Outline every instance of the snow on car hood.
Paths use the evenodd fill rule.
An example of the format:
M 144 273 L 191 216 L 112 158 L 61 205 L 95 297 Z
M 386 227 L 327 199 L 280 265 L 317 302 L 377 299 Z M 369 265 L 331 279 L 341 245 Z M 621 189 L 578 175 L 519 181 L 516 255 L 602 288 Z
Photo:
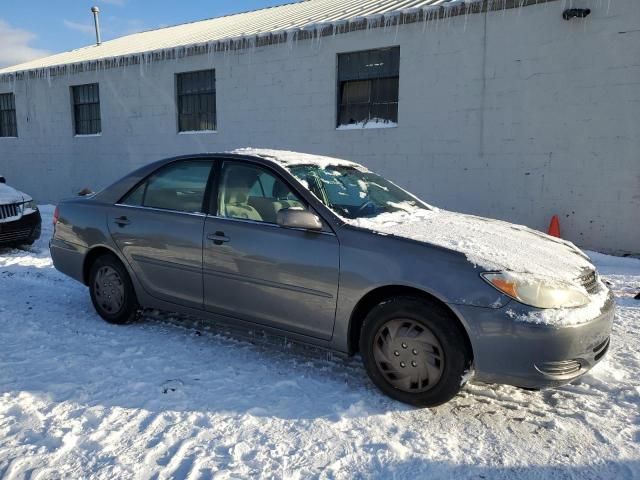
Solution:
M 549 236 L 524 226 L 512 224 L 507 222 L 435 209 L 431 210 L 419 210 L 411 212 L 398 212 L 381 214 L 373 218 L 346 221 L 352 225 L 378 232 L 428 243 L 463 253 L 471 263 L 486 271 L 503 270 L 525 274 L 530 274 L 582 287 L 577 279 L 588 271 L 596 270 L 589 258 L 572 243 Z M 522 315 L 510 309 L 507 313 L 517 321 L 560 327 L 585 323 L 600 315 L 610 296 L 609 289 L 598 279 L 599 287 L 597 293 L 589 296 L 589 302 L 584 306 L 573 308 L 538 309 Z
M 375 217 L 352 220 L 346 220 L 349 224 L 369 230 L 428 243 L 463 253 L 471 263 L 486 271 L 508 270 L 513 272 L 534 274 L 572 283 L 587 270 L 594 270 L 592 263 L 573 243 L 551 237 L 527 227 L 497 220 L 435 209 L 430 210 L 418 209 L 410 213 L 405 211 L 381 214 Z
M 4 204 L 19 203 L 24 201 L 28 197 L 21 192 L 5 184 L 0 184 L 0 204 Z

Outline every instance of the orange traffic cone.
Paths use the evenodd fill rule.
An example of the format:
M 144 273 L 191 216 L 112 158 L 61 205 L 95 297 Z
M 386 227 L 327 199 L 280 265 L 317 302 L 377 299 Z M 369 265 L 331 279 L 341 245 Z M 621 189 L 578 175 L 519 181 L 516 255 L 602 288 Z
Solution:
M 560 238 L 560 228 L 559 219 L 557 215 L 554 215 L 551 220 L 550 225 L 548 231 L 548 235 L 555 237 Z

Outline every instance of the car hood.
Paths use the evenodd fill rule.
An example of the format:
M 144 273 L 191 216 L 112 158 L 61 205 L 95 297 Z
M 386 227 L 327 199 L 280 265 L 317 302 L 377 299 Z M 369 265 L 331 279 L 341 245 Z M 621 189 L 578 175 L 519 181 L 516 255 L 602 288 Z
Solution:
M 19 191 L 5 184 L 0 184 L 0 204 L 4 204 L 19 203 L 24 201 L 30 197 Z
M 353 220 L 346 220 L 349 224 L 375 232 L 414 240 L 446 248 L 466 255 L 467 259 L 483 271 L 508 271 L 534 274 L 572 283 L 587 272 L 595 269 L 587 256 L 572 243 L 552 237 L 524 226 L 512 224 L 507 222 L 437 209 L 427 210 L 420 209 L 410 213 L 406 212 L 385 213 L 372 218 Z

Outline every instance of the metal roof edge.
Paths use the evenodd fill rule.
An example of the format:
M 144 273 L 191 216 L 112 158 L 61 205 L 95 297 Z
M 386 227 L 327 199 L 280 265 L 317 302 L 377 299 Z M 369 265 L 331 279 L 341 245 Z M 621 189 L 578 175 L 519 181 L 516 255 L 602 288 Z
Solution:
M 176 46 L 155 50 L 150 50 L 77 62 L 24 70 L 19 70 L 0 74 L 0 83 L 15 82 L 26 78 L 38 79 L 77 74 L 85 72 L 149 64 L 157 62 L 213 53 L 220 53 L 281 44 L 293 41 L 301 41 L 371 29 L 392 27 L 423 22 L 435 21 L 458 16 L 506 10 L 544 4 L 560 0 L 454 0 L 448 3 L 396 10 L 365 17 L 356 17 L 323 23 L 310 24 L 300 28 L 276 30 L 271 32 Z

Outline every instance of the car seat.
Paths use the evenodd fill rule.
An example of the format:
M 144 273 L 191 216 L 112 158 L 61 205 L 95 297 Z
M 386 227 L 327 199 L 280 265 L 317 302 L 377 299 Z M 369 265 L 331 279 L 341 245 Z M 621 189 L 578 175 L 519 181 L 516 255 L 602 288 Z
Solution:
M 230 218 L 246 219 L 257 221 L 262 221 L 263 219 L 256 209 L 248 203 L 251 185 L 255 182 L 255 171 L 244 168 L 234 168 L 226 172 L 226 180 L 224 183 L 223 208 L 225 215 Z
M 280 181 L 276 180 L 274 183 L 272 190 L 272 196 L 274 200 L 273 204 L 275 213 L 276 213 L 283 209 L 296 208 L 303 208 L 302 203 L 294 199 L 291 199 L 291 191 L 287 185 Z

